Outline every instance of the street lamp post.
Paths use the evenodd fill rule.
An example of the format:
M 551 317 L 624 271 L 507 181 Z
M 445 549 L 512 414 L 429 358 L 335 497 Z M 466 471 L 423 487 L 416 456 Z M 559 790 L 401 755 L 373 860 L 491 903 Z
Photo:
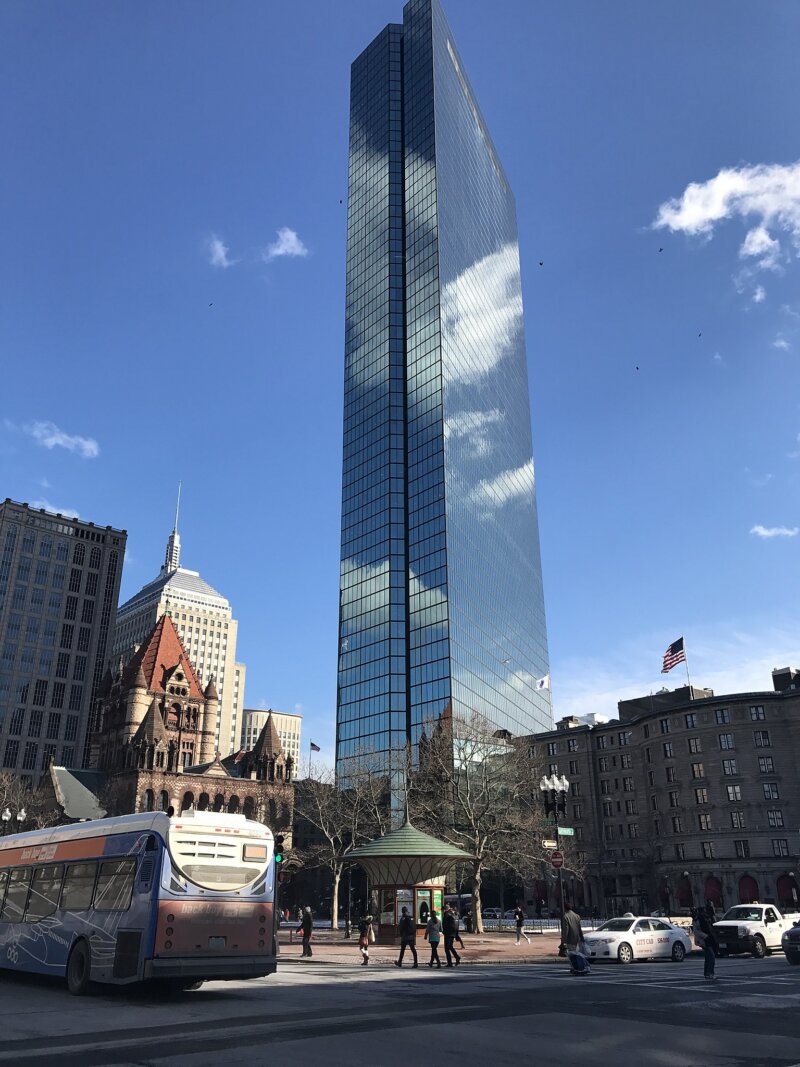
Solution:
M 7 806 L 0 815 L 0 819 L 3 824 L 3 836 L 9 833 L 12 821 L 12 812 Z M 21 831 L 23 823 L 27 817 L 27 813 L 24 807 L 18 810 L 16 815 L 17 827 L 17 832 Z
M 542 795 L 546 814 L 552 814 L 556 830 L 556 842 L 559 843 L 558 834 L 558 826 L 559 814 L 566 813 L 566 799 L 570 784 L 566 776 L 554 774 L 550 777 L 544 775 L 540 782 L 540 788 Z M 565 905 L 562 869 L 560 865 L 557 869 L 558 877 L 560 907 L 562 919 L 565 911 Z M 559 948 L 559 954 L 564 955 L 564 947 L 563 942 Z

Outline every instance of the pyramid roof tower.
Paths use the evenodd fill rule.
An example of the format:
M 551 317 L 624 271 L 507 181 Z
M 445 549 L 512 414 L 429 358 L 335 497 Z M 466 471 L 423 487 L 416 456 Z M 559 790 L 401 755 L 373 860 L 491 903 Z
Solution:
M 255 759 L 269 759 L 282 754 L 282 745 L 270 710 L 265 724 L 253 749 L 253 755 Z
M 166 743 L 168 739 L 167 732 L 159 706 L 158 700 L 155 696 L 133 739 L 133 744 L 156 744 L 160 742 Z
M 188 698 L 202 702 L 204 698 L 203 689 L 170 616 L 163 614 L 147 638 L 134 655 L 125 669 L 124 683 L 126 687 L 135 684 L 141 684 L 139 678 L 142 673 L 148 691 L 166 694 L 168 686 L 178 672 L 183 673 L 183 680 L 172 683 L 188 689 Z

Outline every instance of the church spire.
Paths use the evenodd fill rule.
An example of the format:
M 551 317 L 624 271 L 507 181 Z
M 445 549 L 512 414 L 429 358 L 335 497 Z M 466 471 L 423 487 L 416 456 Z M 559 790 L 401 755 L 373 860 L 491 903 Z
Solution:
M 181 490 L 182 483 L 179 480 L 174 526 L 171 534 L 168 540 L 164 565 L 162 569 L 168 572 L 178 569 L 180 565 L 180 538 L 178 532 L 178 524 Z

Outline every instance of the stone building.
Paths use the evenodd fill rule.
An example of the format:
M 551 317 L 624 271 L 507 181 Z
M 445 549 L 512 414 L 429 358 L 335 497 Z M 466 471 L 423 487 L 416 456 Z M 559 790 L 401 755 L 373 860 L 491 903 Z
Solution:
M 284 755 L 274 723 L 268 718 L 253 748 L 221 758 L 214 744 L 219 701 L 213 678 L 203 688 L 170 616 L 163 614 L 127 665 L 121 661 L 113 674 L 109 669 L 101 687 L 92 752 L 94 765 L 107 776 L 100 800 L 110 813 L 161 810 L 179 812 L 192 809 L 238 812 L 267 823 L 273 830 L 290 830 L 293 806 L 292 760 Z
M 280 712 L 270 709 L 244 709 L 242 713 L 241 747 L 246 750 L 254 745 L 267 720 L 271 716 L 276 728 L 285 754 L 292 757 L 296 771 L 300 767 L 301 752 L 302 714 Z
M 797 828 L 800 824 L 800 785 L 796 772 L 800 755 L 800 675 L 790 668 L 773 672 L 773 691 L 717 696 L 710 690 L 687 686 L 618 704 L 618 720 L 590 726 L 575 718 L 562 719 L 552 731 L 526 739 L 549 772 L 568 776 L 570 793 L 563 823 L 573 828 L 586 870 L 583 886 L 567 872 L 568 891 L 574 900 L 609 914 L 656 909 L 679 912 L 711 900 L 718 909 L 751 899 L 774 901 L 783 907 L 800 907 Z M 545 879 L 535 889 L 554 900 L 553 885 Z
M 241 730 L 240 715 L 244 703 L 245 665 L 236 662 L 237 623 L 228 600 L 202 578 L 199 573 L 181 566 L 181 543 L 177 528 L 178 518 L 176 511 L 175 524 L 168 540 L 163 564 L 157 577 L 148 583 L 119 607 L 114 632 L 112 652 L 114 662 L 121 656 L 127 661 L 149 634 L 157 621 L 165 613 L 171 616 L 175 627 L 191 658 L 196 673 L 204 688 L 213 676 L 219 696 L 214 727 L 214 747 L 225 755 L 238 749 Z

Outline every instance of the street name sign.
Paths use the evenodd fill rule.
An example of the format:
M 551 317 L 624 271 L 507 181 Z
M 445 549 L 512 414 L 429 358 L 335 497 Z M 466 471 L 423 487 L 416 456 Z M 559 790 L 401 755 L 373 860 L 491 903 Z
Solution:
M 570 827 L 565 827 L 559 826 L 557 829 L 557 834 L 560 836 L 574 836 L 574 828 Z

